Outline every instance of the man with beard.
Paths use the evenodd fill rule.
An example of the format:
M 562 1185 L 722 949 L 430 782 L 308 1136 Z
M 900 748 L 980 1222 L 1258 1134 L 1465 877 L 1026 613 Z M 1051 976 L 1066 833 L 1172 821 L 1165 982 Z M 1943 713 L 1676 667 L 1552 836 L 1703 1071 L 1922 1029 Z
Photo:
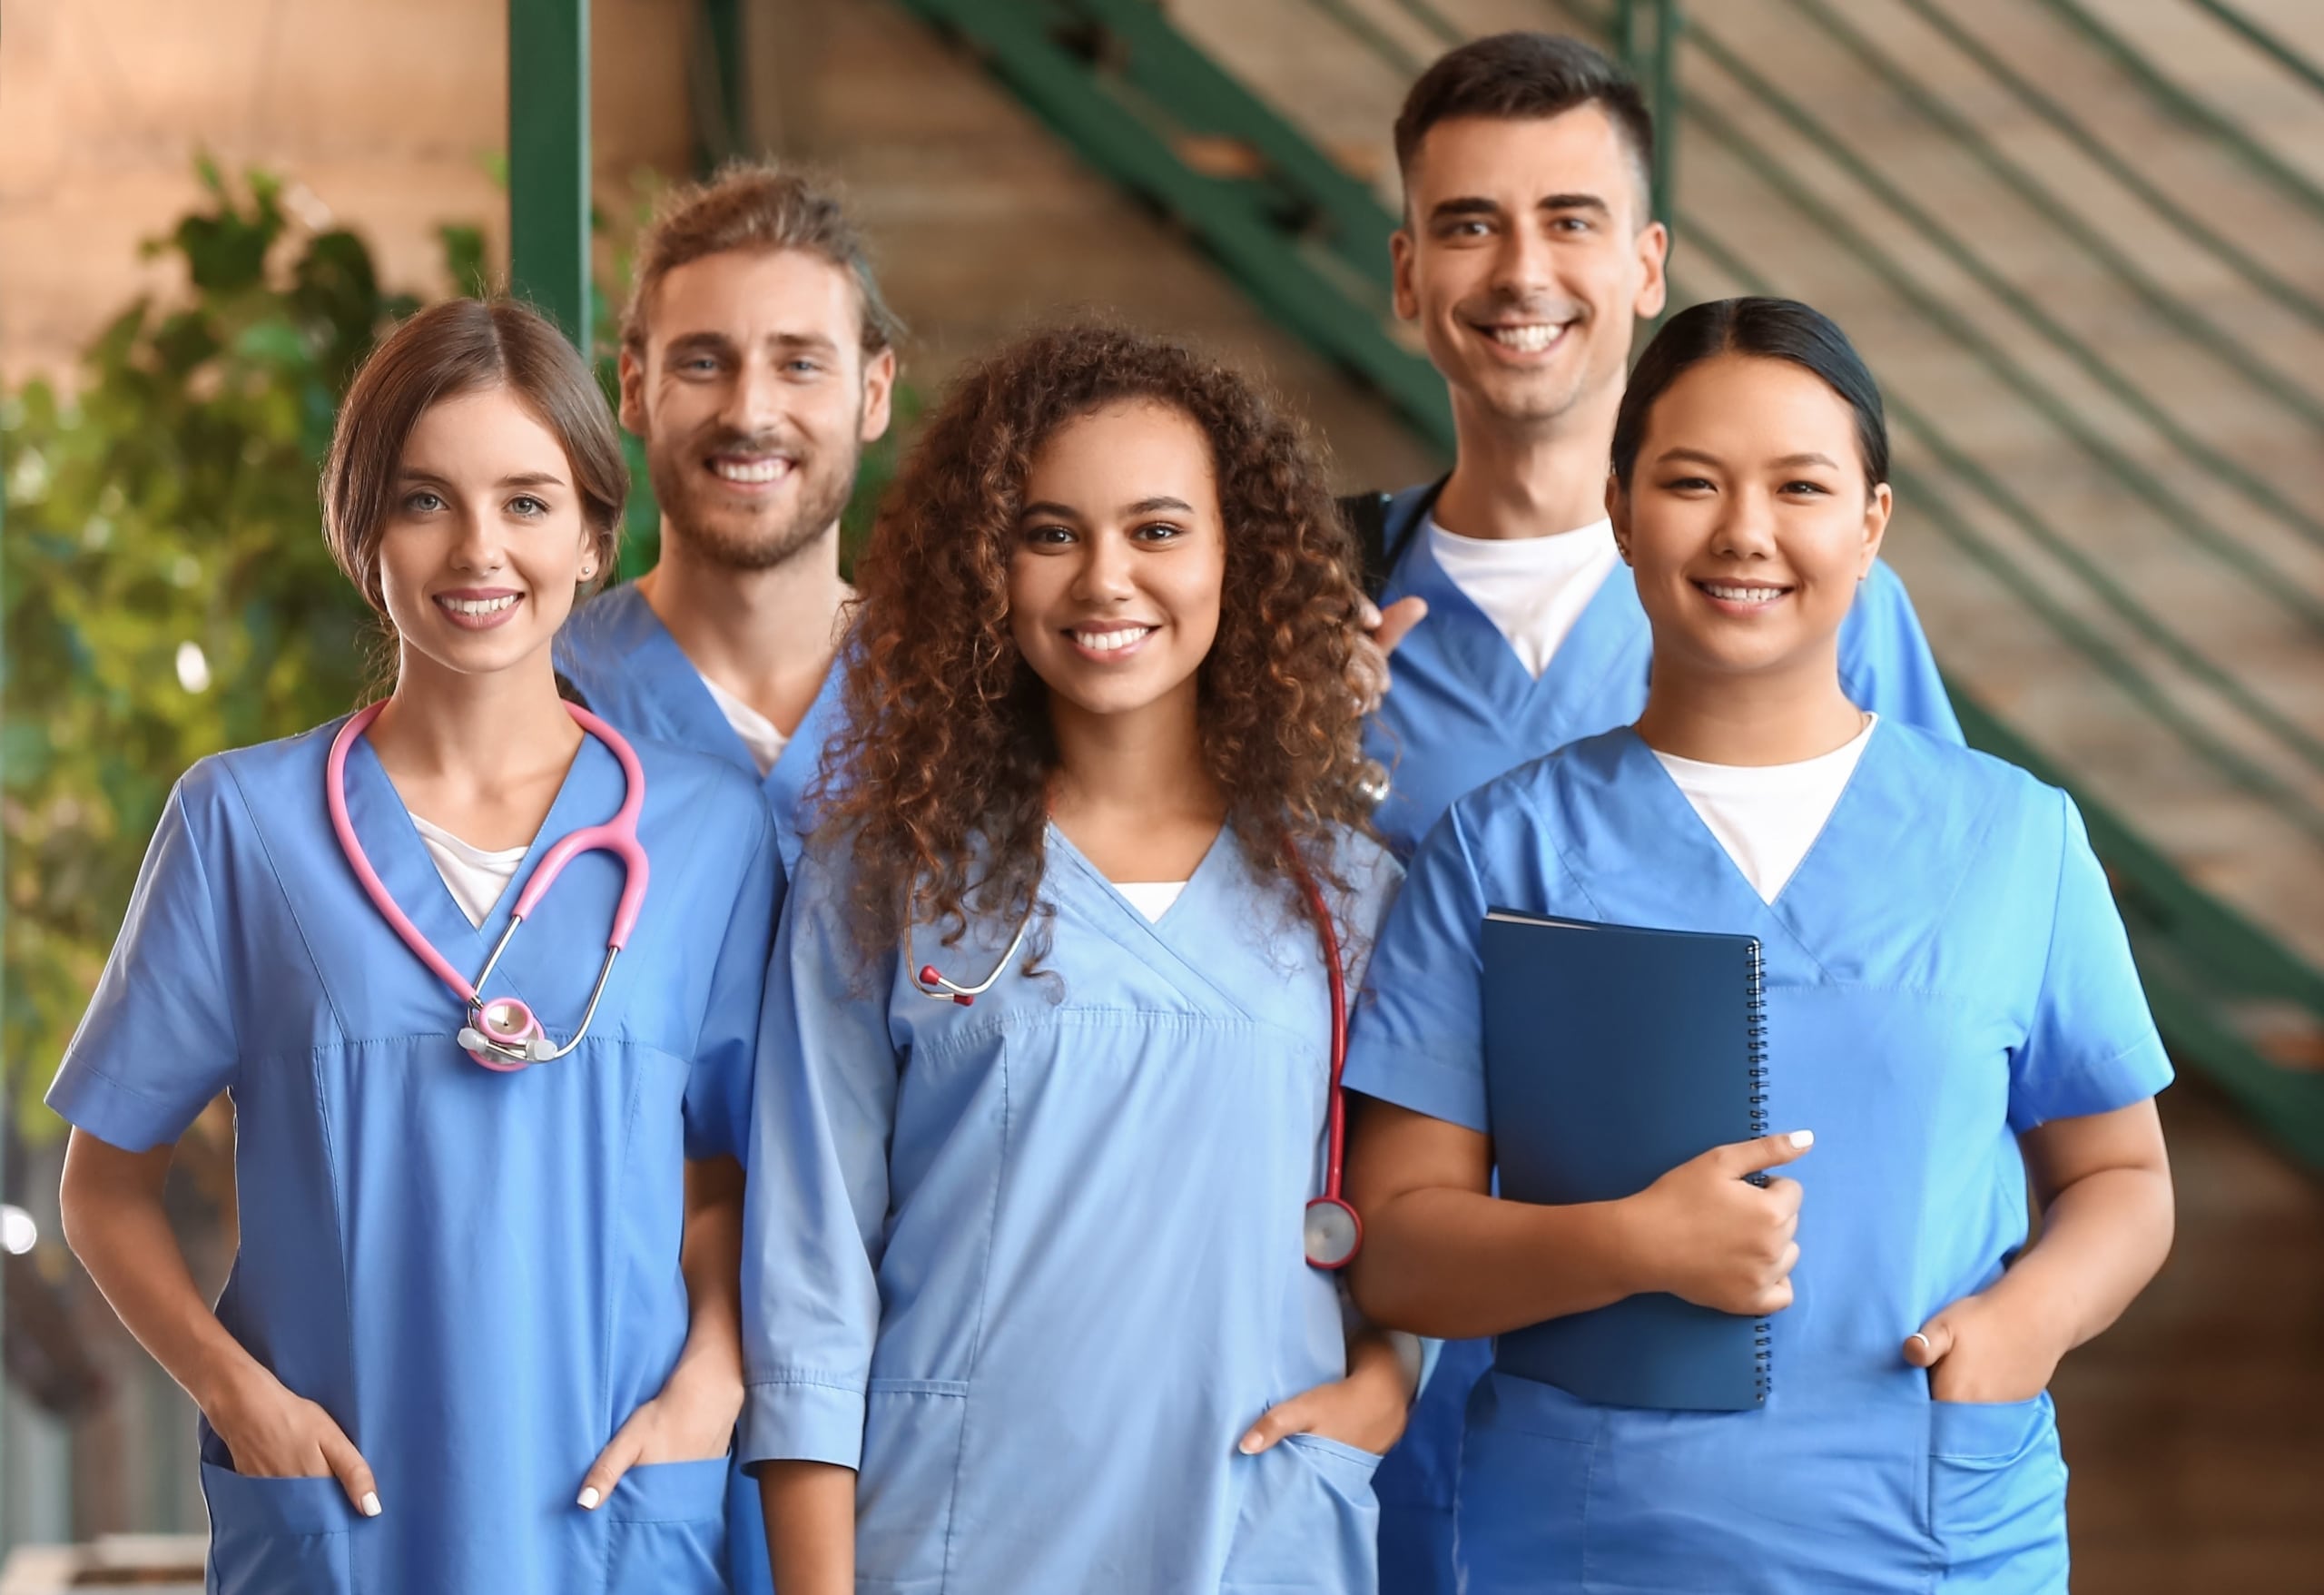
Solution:
M 1384 615 L 1375 640 L 1393 654 L 1393 685 L 1366 730 L 1367 749 L 1393 776 L 1375 822 L 1393 847 L 1407 855 L 1455 798 L 1522 763 L 1635 719 L 1646 702 L 1650 636 L 1630 570 L 1619 559 L 1605 507 L 1611 443 L 1635 323 L 1662 311 L 1669 232 L 1650 216 L 1651 118 L 1635 86 L 1601 54 L 1573 39 L 1519 32 L 1479 39 L 1440 58 L 1410 90 L 1394 132 L 1406 208 L 1392 243 L 1398 315 L 1417 324 L 1451 394 L 1458 439 L 1454 469 L 1439 482 L 1347 501 Z M 1446 1344 L 1405 1435 L 1374 1481 L 1382 1505 L 1381 1588 L 1388 1595 L 1450 1593 L 1452 1488 L 1465 1403 L 1492 1355 L 1488 1342 Z M 1842 681 L 1857 706 L 1959 740 L 1958 725 L 1901 582 L 1876 562 L 1840 635 Z
M 674 196 L 638 243 L 635 290 L 624 320 L 619 360 L 622 423 L 643 441 L 662 522 L 659 562 L 634 582 L 599 596 L 572 618 L 559 642 L 558 665 L 595 708 L 624 730 L 714 753 L 759 775 L 775 815 L 786 871 L 798 858 L 800 806 L 838 709 L 837 658 L 849 591 L 838 569 L 839 517 L 851 495 L 862 450 L 888 428 L 900 326 L 881 298 L 858 233 L 836 200 L 792 172 L 743 165 Z
M 624 319 L 619 362 L 622 424 L 643 441 L 662 522 L 658 564 L 634 581 L 594 598 L 568 621 L 556 644 L 557 666 L 594 709 L 625 732 L 708 752 L 757 774 L 770 802 L 786 874 L 799 857 L 802 801 L 840 713 L 838 658 L 851 592 L 838 568 L 839 518 L 852 491 L 862 450 L 887 430 L 901 327 L 881 296 L 860 237 L 836 199 L 792 172 L 745 164 L 672 196 L 638 243 L 634 291 Z M 766 1595 L 772 1589 L 759 1487 L 735 1472 L 728 1493 L 728 1572 L 736 1595 Z M 812 1492 L 834 1483 L 802 1462 L 777 1487 Z

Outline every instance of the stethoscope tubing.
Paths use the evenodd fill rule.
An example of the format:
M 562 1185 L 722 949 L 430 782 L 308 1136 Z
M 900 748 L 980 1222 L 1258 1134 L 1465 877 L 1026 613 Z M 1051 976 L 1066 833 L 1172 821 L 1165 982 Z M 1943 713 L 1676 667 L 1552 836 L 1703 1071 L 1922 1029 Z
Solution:
M 1299 878 L 1314 916 L 1325 962 L 1331 998 L 1331 1023 L 1329 1104 L 1327 1111 L 1327 1149 L 1324 1199 L 1345 1206 L 1342 1192 L 1345 1129 L 1345 1105 L 1344 1078 L 1347 1047 L 1348 1012 L 1341 946 L 1329 907 L 1316 881 L 1302 866 Z
M 1344 1078 L 1347 1048 L 1348 1009 L 1341 945 L 1328 903 L 1313 874 L 1295 856 L 1294 866 L 1301 891 L 1312 913 L 1325 964 L 1331 999 L 1331 1019 L 1325 1171 L 1323 1194 L 1308 1203 L 1309 1217 L 1316 1217 L 1316 1209 L 1335 1209 L 1346 1229 L 1345 1246 L 1328 1255 L 1319 1254 L 1310 1240 L 1308 1261 L 1319 1269 L 1334 1270 L 1347 1265 L 1362 1245 L 1362 1219 L 1343 1194 L 1346 1117 Z M 905 965 L 918 991 L 925 997 L 966 1008 L 992 989 L 1018 956 L 1029 929 L 1032 914 L 1029 911 L 990 974 L 980 982 L 963 986 L 944 977 L 932 963 L 913 969 L 912 931 L 908 914 L 904 930 Z
M 613 753 L 625 779 L 623 802 L 608 821 L 572 832 L 556 842 L 533 870 L 482 969 L 472 981 L 453 966 L 405 914 L 369 861 L 354 829 L 345 798 L 345 763 L 353 743 L 366 732 L 386 706 L 383 699 L 351 714 L 334 737 L 326 763 L 326 806 L 335 835 L 357 881 L 382 919 L 420 961 L 468 1006 L 470 1021 L 459 1033 L 458 1042 L 482 1066 L 505 1072 L 571 1054 L 588 1032 L 609 980 L 614 963 L 635 929 L 649 882 L 651 867 L 637 830 L 645 794 L 644 773 L 634 749 L 612 726 L 579 704 L 565 702 L 567 715 Z M 566 1045 L 551 1048 L 531 1009 L 511 999 L 507 1005 L 523 1022 L 507 1028 L 494 1022 L 480 994 L 519 927 L 530 917 L 572 859 L 592 850 L 613 852 L 624 868 L 624 885 L 607 937 L 606 950 L 580 1022 Z

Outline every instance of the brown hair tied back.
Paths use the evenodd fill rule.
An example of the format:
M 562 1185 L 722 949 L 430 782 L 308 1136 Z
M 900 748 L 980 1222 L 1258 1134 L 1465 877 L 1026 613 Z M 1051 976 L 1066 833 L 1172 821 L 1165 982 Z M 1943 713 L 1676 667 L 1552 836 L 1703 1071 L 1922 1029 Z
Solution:
M 1060 427 L 1104 407 L 1149 400 L 1184 412 L 1210 441 L 1225 531 L 1226 566 L 1218 634 L 1197 677 L 1202 754 L 1227 802 L 1227 821 L 1256 871 L 1294 890 L 1299 867 L 1344 891 L 1334 861 L 1337 829 L 1366 823 L 1359 704 L 1348 680 L 1359 599 L 1352 540 L 1305 435 L 1243 378 L 1177 345 L 1108 326 L 1078 325 L 1035 331 L 969 369 L 954 382 L 888 493 L 856 576 L 861 597 L 844 694 L 847 731 L 830 753 L 814 798 L 822 836 L 850 838 L 854 869 L 853 926 L 869 956 L 896 945 L 908 915 L 957 940 L 971 911 L 1014 924 L 1032 912 L 1043 868 L 1047 782 L 1056 760 L 1044 685 L 1020 655 L 1011 633 L 1007 586 L 1030 459 Z

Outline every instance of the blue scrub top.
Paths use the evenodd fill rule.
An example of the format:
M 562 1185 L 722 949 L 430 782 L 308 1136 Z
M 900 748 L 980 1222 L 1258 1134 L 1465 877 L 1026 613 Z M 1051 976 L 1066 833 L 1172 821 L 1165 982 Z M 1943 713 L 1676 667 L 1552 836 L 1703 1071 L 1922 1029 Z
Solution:
M 862 1589 L 1174 1595 L 1290 1590 L 1365 1595 L 1374 1588 L 1373 1455 L 1318 1436 L 1296 1435 L 1257 1457 L 1239 1454 L 1236 1441 L 1271 1404 L 1344 1374 L 1344 1334 L 1335 1282 L 1304 1261 L 1303 1208 L 1321 1190 L 1331 1008 L 1318 940 L 1293 890 L 1256 878 L 1231 832 L 1223 832 L 1167 913 L 1151 922 L 1052 826 L 1039 921 L 1021 957 L 971 1009 L 929 999 L 906 972 L 928 962 L 966 985 L 994 971 L 1017 926 L 976 916 L 955 945 L 923 926 L 908 961 L 899 948 L 867 960 L 852 939 L 848 858 L 811 842 L 774 952 L 761 1051 L 744 1255 L 745 1459 L 808 1459 L 859 1468 L 858 1577 Z M 1360 960 L 1399 871 L 1380 848 L 1350 835 L 1340 857 L 1342 940 Z
M 634 584 L 604 592 L 576 609 L 558 634 L 556 647 L 557 667 L 598 713 L 626 733 L 651 736 L 721 759 L 761 783 L 786 872 L 796 869 L 802 850 L 806 793 L 815 779 L 826 747 L 844 721 L 841 699 L 842 666 L 836 662 L 772 768 L 761 777 L 754 756 L 732 726 L 688 656 Z M 736 1595 L 772 1595 L 772 1580 L 758 1485 L 737 1469 L 730 1482 L 729 1507 L 732 1533 L 728 1567 Z
M 1374 821 L 1399 853 L 1408 855 L 1452 800 L 1496 775 L 1567 743 L 1636 720 L 1646 702 L 1652 639 L 1630 567 L 1617 564 L 1537 679 L 1528 673 L 1501 631 L 1440 567 L 1421 521 L 1433 502 L 1440 484 L 1410 488 L 1393 499 L 1387 517 L 1387 543 L 1403 546 L 1379 600 L 1384 606 L 1411 595 L 1426 598 L 1430 613 L 1401 643 L 1391 661 L 1393 686 L 1366 730 L 1366 751 L 1391 771 L 1394 787 Z M 1839 634 L 1841 680 L 1851 701 L 1889 721 L 1916 725 L 1958 743 L 1962 734 L 1904 585 L 1888 566 L 1876 560 Z
M 574 1501 L 596 1452 L 674 1369 L 690 1323 L 681 1265 L 685 1158 L 738 1154 L 744 1136 L 763 973 L 781 885 L 773 837 L 756 787 L 714 760 L 639 741 L 650 890 L 587 1037 L 567 1058 L 505 1075 L 479 1068 L 455 1043 L 466 1009 L 394 934 L 363 894 L 327 820 L 323 773 L 333 726 L 202 761 L 178 783 L 151 846 L 119 939 L 47 1100 L 80 1129 L 132 1152 L 173 1142 L 220 1091 L 235 1111 L 240 1250 L 216 1312 L 230 1333 L 292 1391 L 325 1407 L 376 1474 L 384 1515 L 359 1518 L 335 1480 L 241 1478 L 215 1433 L 202 1426 L 202 1477 L 212 1526 L 208 1588 L 223 1595 L 392 1590 L 507 1595 L 510 1590 L 722 1592 L 725 1457 L 634 1469 L 594 1514 Z M 453 900 L 367 739 L 347 759 L 348 811 L 367 856 L 405 913 L 456 966 L 478 969 L 546 847 L 616 811 L 625 786 L 612 753 L 586 739 L 510 890 L 478 930 Z M 489 989 L 521 996 L 561 1044 L 583 1012 L 622 885 L 619 866 L 602 852 L 575 858 L 510 945 Z
M 801 848 L 803 800 L 815 777 L 826 745 L 844 719 L 840 699 L 842 670 L 836 663 L 771 769 L 761 778 L 754 757 L 726 719 L 692 662 L 634 584 L 602 593 L 576 608 L 556 639 L 556 665 L 585 697 L 589 706 L 627 734 L 649 737 L 718 757 L 760 782 L 775 822 L 784 870 L 795 869 Z
M 1491 1135 L 1482 1068 L 1479 931 L 1488 906 L 1609 922 L 1757 935 L 1766 955 L 1771 1124 L 1815 1130 L 1817 1147 L 1787 1172 L 1805 1187 L 1793 1305 L 1772 1318 L 1772 1393 L 1764 1409 L 1738 1414 L 1598 1407 L 1541 1383 L 1493 1372 L 1469 1404 L 1455 1513 L 1460 1589 L 1474 1592 L 1621 1590 L 2051 1592 L 2065 1587 L 2064 1474 L 2048 1397 L 1992 1406 L 1936 1403 L 1900 1344 L 1940 1307 L 1990 1286 L 2027 1238 L 2027 1194 L 2016 1135 L 2050 1119 L 2102 1113 L 2149 1098 L 2171 1078 L 2106 882 L 2070 799 L 2013 767 L 1884 719 L 1814 846 L 1772 905 L 1764 903 L 1635 733 L 1610 731 L 1524 766 L 1458 800 L 1420 849 L 1373 964 L 1373 999 L 1359 1009 L 1346 1078 L 1360 1091 Z
M 1383 605 L 1413 594 L 1426 598 L 1430 612 L 1392 656 L 1393 689 L 1365 730 L 1366 751 L 1392 772 L 1393 789 L 1374 821 L 1397 852 L 1407 856 L 1455 798 L 1504 772 L 1571 742 L 1634 721 L 1646 704 L 1651 638 L 1630 567 L 1616 566 L 1537 679 L 1526 671 L 1501 631 L 1438 566 L 1423 524 L 1442 483 L 1409 488 L 1393 500 L 1386 518 L 1385 545 L 1402 549 L 1381 597 Z M 1403 1438 L 1380 1472 L 1383 1586 L 1395 1595 L 1452 1595 L 1452 1510 L 1462 1422 L 1470 1391 L 1489 1363 L 1489 1346 L 1479 1341 L 1446 1343 Z M 1886 564 L 1876 562 L 1840 631 L 1842 686 L 1857 705 L 1958 743 L 1960 729 L 1903 584 Z

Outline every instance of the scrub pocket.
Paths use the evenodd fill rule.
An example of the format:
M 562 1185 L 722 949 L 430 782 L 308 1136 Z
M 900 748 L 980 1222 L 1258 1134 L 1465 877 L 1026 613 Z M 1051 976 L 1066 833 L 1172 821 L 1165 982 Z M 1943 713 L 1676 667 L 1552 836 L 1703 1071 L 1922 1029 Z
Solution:
M 2025 1402 L 2002 1403 L 1930 1403 L 1930 1523 L 1944 1571 L 1937 1588 L 1951 1595 L 2063 1595 L 2069 1578 L 2064 1503 L 2066 1479 L 2050 1397 L 2045 1393 Z
M 1240 1510 L 1220 1589 L 1222 1594 L 1295 1590 L 1330 1595 L 1375 1589 L 1378 1508 L 1371 1485 L 1382 1457 L 1320 1435 L 1288 1434 L 1265 1452 L 1235 1461 L 1246 1475 Z
M 213 1595 L 338 1595 L 353 1590 L 348 1535 L 358 1518 L 337 1478 L 246 1478 L 206 1460 L 201 1465 L 202 1485 L 211 1522 L 210 1588 Z
M 730 1460 L 721 1458 L 633 1466 L 616 1483 L 604 1508 L 609 1529 L 607 1595 L 727 1595 L 729 1586 L 724 1567 L 725 1495 Z
M 1583 1588 L 1584 1528 L 1595 1455 L 1603 1424 L 1600 1413 L 1561 1390 L 1534 1380 L 1488 1371 L 1472 1393 L 1458 1465 L 1454 1517 L 1454 1560 L 1461 1589 L 1469 1592 L 1570 1590 Z
M 858 1479 L 857 1528 L 858 1586 L 921 1595 L 943 1590 L 967 1405 L 966 1383 L 874 1377 L 869 1381 L 862 1469 Z

